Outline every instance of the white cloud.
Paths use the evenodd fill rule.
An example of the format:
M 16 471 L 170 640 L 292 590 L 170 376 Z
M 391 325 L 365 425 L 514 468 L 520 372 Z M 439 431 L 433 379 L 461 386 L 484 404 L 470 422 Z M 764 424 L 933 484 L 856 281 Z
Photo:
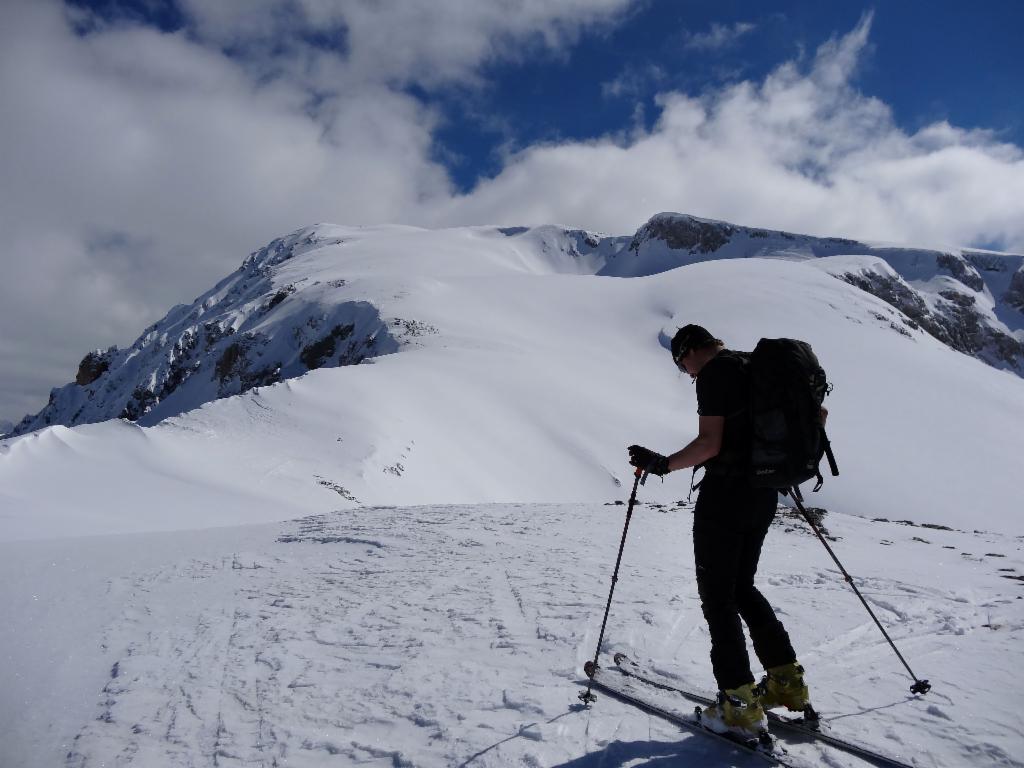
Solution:
M 582 31 L 611 23 L 630 0 L 519 0 L 484 3 L 443 0 L 428 4 L 387 1 L 258 0 L 183 3 L 188 28 L 172 35 L 127 22 L 108 24 L 84 11 L 69 12 L 56 0 L 8 0 L 0 6 L 0 226 L 5 242 L 0 257 L 0 318 L 5 338 L 0 415 L 11 419 L 42 406 L 49 386 L 69 381 L 79 358 L 91 347 L 127 342 L 174 303 L 190 300 L 270 238 L 315 221 L 359 222 L 424 221 L 423 200 L 447 198 L 451 191 L 448 173 L 433 160 L 433 132 L 440 116 L 397 86 L 475 83 L 481 64 L 527 53 L 560 56 Z M 345 40 L 340 50 L 326 43 Z
M 687 33 L 684 37 L 683 48 L 692 50 L 705 52 L 719 50 L 733 45 L 741 38 L 755 29 L 756 25 L 745 22 L 737 22 L 736 24 L 728 26 L 717 23 L 713 23 L 711 27 L 707 32 L 697 33 Z
M 521 59 L 540 52 L 557 54 L 573 44 L 584 30 L 609 26 L 630 4 L 631 0 L 433 0 L 427 4 L 402 0 L 227 0 L 213 3 L 202 0 L 183 0 L 200 38 L 221 45 L 240 47 L 253 59 L 263 58 L 270 47 L 280 49 L 279 59 L 290 59 L 292 65 L 307 63 L 316 58 L 310 51 L 311 34 L 344 41 L 346 48 L 343 65 L 329 68 L 330 74 L 355 83 L 417 84 L 429 87 L 456 82 L 478 83 L 480 65 L 497 60 Z M 333 53 L 320 49 L 321 57 L 336 58 Z
M 637 98 L 643 96 L 651 84 L 656 85 L 664 81 L 667 75 L 663 68 L 655 64 L 649 64 L 642 66 L 628 66 L 614 78 L 601 84 L 602 95 L 606 98 Z
M 486 223 L 559 223 L 627 234 L 658 210 L 674 210 L 764 226 L 903 241 L 996 242 L 1024 250 L 1024 162 L 1020 149 L 985 133 L 937 123 L 912 134 L 899 129 L 886 105 L 856 91 L 851 82 L 868 41 L 870 16 L 849 34 L 823 45 L 808 68 L 784 63 L 762 82 L 744 82 L 698 97 L 671 91 L 659 96 L 660 116 L 650 132 L 638 121 L 591 141 L 530 146 L 508 156 L 502 172 L 464 195 L 455 194 L 446 170 L 434 161 L 434 130 L 453 115 L 440 115 L 410 94 L 405 86 L 476 85 L 486 64 L 531 55 L 563 56 L 577 36 L 615 22 L 629 0 L 439 0 L 435 3 L 304 0 L 189 1 L 189 28 L 173 35 L 123 23 L 76 35 L 56 0 L 8 0 L 0 6 L 0 226 L 5 241 L 0 256 L 1 417 L 13 419 L 44 404 L 46 387 L 68 382 L 80 357 L 92 347 L 128 342 L 173 304 L 190 300 L 271 238 L 312 222 L 455 224 Z M 341 53 L 321 42 L 344 39 Z
M 743 82 L 697 97 L 671 91 L 660 96 L 661 115 L 653 129 L 622 142 L 620 134 L 597 140 L 528 148 L 511 157 L 502 173 L 466 195 L 445 202 L 439 215 L 450 223 L 496 221 L 528 223 L 555 222 L 626 234 L 655 212 L 666 210 L 824 235 L 843 235 L 903 242 L 963 244 L 994 241 L 1011 250 L 1024 250 L 1024 152 L 984 131 L 968 131 L 940 122 L 910 134 L 895 124 L 889 106 L 857 91 L 851 82 L 869 39 L 870 14 L 851 33 L 823 44 L 807 67 L 785 62 L 761 82 Z

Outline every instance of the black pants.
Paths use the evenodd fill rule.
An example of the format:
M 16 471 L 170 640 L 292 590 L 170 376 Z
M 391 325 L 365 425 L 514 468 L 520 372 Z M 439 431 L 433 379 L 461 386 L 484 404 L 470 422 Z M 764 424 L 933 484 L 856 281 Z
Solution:
M 701 485 L 695 509 L 693 536 L 698 590 L 711 638 L 711 662 L 719 690 L 731 689 L 754 682 L 740 619 L 747 624 L 756 655 L 764 668 L 791 663 L 797 659 L 788 634 L 769 603 L 753 584 L 763 541 L 776 511 L 777 493 L 774 489 L 753 489 L 741 478 L 708 476 Z

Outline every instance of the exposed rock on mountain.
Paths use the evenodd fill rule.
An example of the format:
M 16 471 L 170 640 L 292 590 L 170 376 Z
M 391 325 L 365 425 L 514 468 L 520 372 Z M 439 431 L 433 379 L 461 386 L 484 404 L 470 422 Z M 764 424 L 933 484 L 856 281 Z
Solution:
M 1003 298 L 1008 305 L 1024 313 L 1024 268 L 1014 273 L 1011 279 L 1009 287 Z
M 675 213 L 656 214 L 632 236 L 610 236 L 551 226 L 426 230 L 409 227 L 358 228 L 319 225 L 279 238 L 249 256 L 238 270 L 188 306 L 177 306 L 126 349 L 93 350 L 82 359 L 74 383 L 53 390 L 46 408 L 25 418 L 12 430 L 16 435 L 52 424 L 72 425 L 121 418 L 149 425 L 215 400 L 291 379 L 318 368 L 357 365 L 449 332 L 410 315 L 403 299 L 412 291 L 427 291 L 433 301 L 444 301 L 444 281 L 554 274 L 623 277 L 649 276 L 704 260 L 766 258 L 805 262 L 884 300 L 901 314 L 891 327 L 903 333 L 920 328 L 956 350 L 1024 376 L 1024 256 L 972 250 L 893 247 L 742 226 Z
M 76 384 L 83 386 L 91 384 L 105 372 L 109 369 L 111 359 L 116 351 L 117 347 L 112 347 L 105 351 L 99 350 L 88 353 L 81 362 L 76 377 Z
M 313 368 L 359 364 L 371 356 L 397 350 L 398 345 L 373 305 L 344 295 L 345 280 L 336 280 L 329 287 L 308 279 L 283 284 L 277 273 L 280 266 L 297 254 L 338 243 L 338 239 L 321 240 L 313 229 L 276 240 L 250 256 L 238 270 L 190 305 L 174 307 L 161 321 L 148 328 L 129 348 L 90 352 L 82 360 L 74 383 L 52 391 L 48 405 L 38 414 L 27 416 L 12 430 L 16 435 L 52 424 L 72 425 L 119 418 L 151 424 L 219 398 L 234 395 L 297 376 Z M 326 301 L 324 290 L 332 293 Z
M 936 256 L 936 261 L 939 267 L 946 271 L 956 279 L 974 291 L 979 292 L 984 290 L 985 284 L 979 273 L 963 256 L 946 253 L 941 253 Z
M 722 222 L 701 220 L 693 217 L 681 216 L 676 217 L 663 215 L 652 219 L 635 235 L 629 247 L 631 251 L 638 252 L 643 243 L 649 240 L 661 240 L 672 250 L 687 250 L 692 254 L 696 253 L 707 254 L 717 251 L 729 242 L 733 234 L 737 231 L 736 227 Z
M 978 303 L 985 285 L 981 280 L 979 288 L 973 290 L 965 284 L 949 280 L 946 288 L 941 288 L 926 301 L 923 294 L 912 287 L 884 262 L 872 257 L 865 257 L 859 269 L 838 268 L 832 273 L 845 281 L 882 299 L 897 309 L 905 316 L 907 324 L 913 328 L 919 327 L 957 351 L 977 357 L 994 366 L 1007 368 L 1024 373 L 1024 344 L 1014 336 L 990 322 L 993 315 Z M 980 276 L 972 269 L 962 275 L 973 283 L 972 275 L 980 281 Z
M 653 274 L 687 264 L 714 259 L 764 257 L 800 260 L 825 259 L 821 265 L 835 276 L 882 299 L 904 314 L 908 327 L 921 328 L 954 349 L 976 357 L 989 364 L 1024 376 L 1024 256 L 972 250 L 955 251 L 881 246 L 843 238 L 821 238 L 781 231 L 749 228 L 679 214 L 665 213 L 656 215 L 636 233 L 628 248 L 632 259 L 615 253 L 600 273 L 620 276 Z M 865 256 L 849 271 L 839 266 L 825 267 L 830 257 Z

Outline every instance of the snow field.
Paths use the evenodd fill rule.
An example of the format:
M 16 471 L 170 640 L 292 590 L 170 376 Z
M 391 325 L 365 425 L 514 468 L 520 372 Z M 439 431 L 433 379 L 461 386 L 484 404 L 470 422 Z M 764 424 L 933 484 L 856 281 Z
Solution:
M 22 675 L 21 688 L 43 681 L 62 693 L 32 697 L 27 708 L 8 708 L 1 736 L 13 768 L 59 764 L 138 766 L 218 765 L 593 766 L 673 759 L 695 764 L 757 764 L 603 696 L 589 711 L 574 711 L 583 662 L 593 654 L 624 519 L 624 506 L 523 504 L 346 509 L 280 524 L 184 533 L 86 539 L 79 550 L 58 541 L 3 545 L 5 574 L 25 573 L 45 600 L 16 605 L 25 585 L 5 578 L 0 608 L 18 607 L 26 625 L 0 649 Z M 825 523 L 840 540 L 833 545 L 918 675 L 931 679 L 935 690 L 922 699 L 908 695 L 909 679 L 819 544 L 798 521 L 780 517 L 765 544 L 760 583 L 787 625 L 805 665 L 816 705 L 835 731 L 924 766 L 1017 765 L 1023 729 L 1014 712 L 1024 614 L 1021 542 L 996 535 L 929 529 L 830 514 Z M 639 505 L 634 513 L 606 636 L 604 664 L 616 650 L 627 651 L 660 671 L 710 688 L 708 642 L 693 580 L 689 507 Z M 815 745 L 793 744 L 792 751 L 831 766 L 861 766 L 864 762 Z M 56 719 L 72 730 L 62 748 L 47 723 Z M 73 670 L 48 670 L 50 659 L 74 655 Z M 61 676 L 73 671 L 79 682 L 67 688 Z M 88 596 L 88 611 L 67 610 Z M 90 584 L 101 572 L 106 585 Z

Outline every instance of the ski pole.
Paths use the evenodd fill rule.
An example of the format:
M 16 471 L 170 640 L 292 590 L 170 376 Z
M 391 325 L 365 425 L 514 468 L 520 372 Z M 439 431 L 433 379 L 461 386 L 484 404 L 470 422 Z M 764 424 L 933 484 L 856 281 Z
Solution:
M 590 680 L 586 691 L 579 694 L 579 698 L 584 704 L 588 704 L 596 700 L 596 696 L 591 693 L 592 679 L 598 667 L 598 660 L 615 587 L 618 578 L 618 574 L 630 521 L 635 503 L 638 486 L 646 481 L 647 473 L 639 468 L 635 468 L 635 479 L 627 510 L 625 522 L 609 594 L 593 661 L 587 662 L 584 666 L 585 673 Z
M 911 677 L 915 681 L 910 689 L 913 694 L 926 694 L 931 688 L 929 681 L 918 679 L 888 634 L 855 584 L 852 577 L 846 570 L 802 504 L 798 487 L 792 487 L 788 492 L 802 515 L 826 550 L 840 570 L 845 580 L 853 590 Z

